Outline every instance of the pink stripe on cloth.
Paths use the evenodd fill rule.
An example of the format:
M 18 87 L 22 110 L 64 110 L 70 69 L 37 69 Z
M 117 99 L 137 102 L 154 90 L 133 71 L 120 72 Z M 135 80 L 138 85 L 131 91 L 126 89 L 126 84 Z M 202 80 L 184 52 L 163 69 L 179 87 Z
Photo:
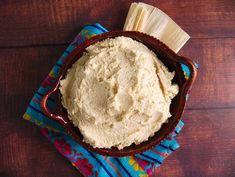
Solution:
M 32 98 L 32 100 L 36 103 L 40 104 L 40 101 L 35 98 Z
M 120 173 L 113 163 L 105 156 L 104 157 L 104 158 L 109 165 L 113 168 L 119 177 L 122 177 L 121 173 Z
M 163 157 L 166 157 L 170 154 L 164 153 L 162 153 L 154 149 L 151 149 L 151 151 Z

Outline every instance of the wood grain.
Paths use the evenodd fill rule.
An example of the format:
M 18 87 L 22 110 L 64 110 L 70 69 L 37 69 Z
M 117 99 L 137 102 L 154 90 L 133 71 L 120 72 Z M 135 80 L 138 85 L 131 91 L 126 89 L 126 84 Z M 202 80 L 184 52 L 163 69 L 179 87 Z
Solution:
M 122 29 L 129 6 L 131 2 L 126 0 L 114 1 L 107 0 L 95 1 L 90 0 L 86 1 L 66 0 L 57 1 L 49 0 L 41 0 L 35 1 L 24 0 L 20 1 L 0 1 L 0 22 L 1 26 L 0 31 L 0 46 L 17 46 L 68 43 L 76 34 L 84 24 L 98 22 L 102 24 L 110 30 Z M 171 0 L 167 1 L 161 0 L 149 1 L 143 1 L 158 7 L 169 15 L 184 29 L 194 38 L 231 37 L 235 37 L 235 1 L 227 0 L 199 0 L 196 2 L 192 0 L 186 1 L 179 1 Z
M 183 49 L 180 54 L 193 59 L 199 64 L 198 76 L 194 86 L 191 92 L 189 101 L 187 105 L 187 109 L 223 108 L 228 107 L 235 107 L 235 96 L 234 92 L 235 88 L 235 50 L 233 50 L 235 45 L 235 38 L 233 39 L 192 39 Z M 58 46 L 52 47 L 45 46 L 47 47 L 38 47 L 14 49 L 0 49 L 0 58 L 1 62 L 0 69 L 0 78 L 1 87 L 4 87 L 0 95 L 2 97 L 7 94 L 8 96 L 23 97 L 20 99 L 25 99 L 28 93 L 32 94 L 49 71 L 66 46 Z M 18 67 L 18 72 L 16 73 L 8 71 L 13 71 Z M 33 82 L 33 85 L 27 85 Z
M 57 59 L 64 47 L 56 47 L 56 49 L 52 47 L 38 47 L 40 48 L 14 49 L 1 50 L 0 65 L 0 99 L 1 97 L 0 106 L 0 137 L 1 141 L 0 146 L 0 177 L 27 177 L 58 176 L 66 176 L 73 173 L 75 176 L 79 174 L 75 168 L 53 148 L 53 147 L 39 132 L 38 127 L 22 119 L 22 116 L 32 96 Z
M 7 177 L 44 177 L 49 176 L 66 177 L 81 176 L 77 170 L 63 157 L 53 147 L 38 131 L 37 127 L 21 119 L 31 97 L 67 45 L 74 37 L 84 24 L 98 22 L 102 24 L 110 30 L 121 29 L 131 1 L 122 0 L 118 1 L 99 0 L 101 1 L 89 0 L 85 1 L 69 0 L 54 1 L 50 0 L 33 0 L 11 1 L 1 0 L 0 5 L 0 107 L 0 176 Z M 201 0 L 195 1 L 171 0 L 167 1 L 161 0 L 147 0 L 143 2 L 157 6 L 170 16 L 193 37 L 180 52 L 180 54 L 193 59 L 199 64 L 198 77 L 191 93 L 183 119 L 185 126 L 177 138 L 182 147 L 172 154 L 156 172 L 153 176 L 172 177 L 231 177 L 235 176 L 235 67 L 235 1 L 229 0 Z
M 181 148 L 168 157 L 162 166 L 155 171 L 156 176 L 169 177 L 169 176 L 182 177 L 196 177 L 200 176 L 207 177 L 232 177 L 235 173 L 235 116 L 235 109 L 224 109 L 220 110 L 189 110 L 185 112 L 184 117 L 185 126 L 177 139 L 181 146 Z M 27 177 L 36 176 L 34 177 L 51 176 L 64 177 L 68 176 L 73 177 L 78 176 L 78 172 L 71 165 L 68 161 L 59 154 L 49 142 L 39 134 L 36 127 L 25 121 L 19 120 L 16 113 L 19 110 L 16 104 L 20 105 L 22 100 L 17 100 L 19 101 L 7 103 L 12 106 L 12 114 L 7 113 L 0 118 L 0 130 L 8 133 L 0 134 L 1 142 L 0 146 L 0 176 L 8 177 Z M 10 118 L 11 116 L 11 119 L 7 121 L 3 121 Z
M 9 49 L 0 49 L 0 86 L 1 90 L 0 95 L 1 100 L 7 105 L 9 100 L 11 99 L 13 100 L 18 99 L 22 100 L 22 102 L 26 101 L 24 106 L 21 108 L 26 108 L 27 103 L 40 84 L 47 75 L 50 70 L 55 63 L 59 56 L 62 52 L 65 47 L 40 47 L 38 48 L 31 48 Z M 3 108 L 1 105 L 0 110 L 4 111 L 4 109 L 9 109 L 5 111 L 11 112 L 10 107 Z M 21 110 L 21 114 L 23 113 L 24 109 L 18 109 Z
M 60 177 L 71 176 L 78 176 L 79 172 L 63 157 L 58 153 L 51 143 L 50 143 L 39 133 L 38 128 L 34 125 L 28 122 L 24 121 L 19 118 L 22 115 L 13 114 L 12 120 L 9 120 L 10 115 L 5 113 L 5 116 L 1 116 L 0 124 L 1 131 L 5 132 L 4 134 L 0 134 L 1 141 L 0 150 L 0 177 L 35 177 L 56 176 Z M 17 113 L 18 108 L 13 106 L 16 102 L 12 102 L 12 110 Z M 21 104 L 20 99 L 17 104 Z
M 166 160 L 163 166 L 156 170 L 156 176 L 167 177 L 171 176 L 184 177 L 200 177 L 198 176 L 207 177 L 231 177 L 235 175 L 235 109 L 219 109 L 217 110 L 187 110 L 184 115 L 183 118 L 185 125 L 181 133 L 177 138 L 178 142 L 181 144 L 181 148 Z
M 1 176 L 30 176 L 35 172 L 40 176 L 50 175 L 65 176 L 69 173 L 72 176 L 76 176 L 77 172 L 67 161 L 59 155 L 56 151 L 38 132 L 36 127 L 20 119 L 33 93 L 62 52 L 65 46 L 58 47 L 50 47 L 39 47 L 12 49 L 0 49 L 0 89 L 1 87 L 0 97 L 3 102 L 0 108 L 0 135 L 3 142 L 0 148 L 0 165 L 2 169 L 0 172 Z M 156 174 L 160 174 L 160 176 L 187 176 L 187 177 L 200 175 L 201 176 L 220 176 L 224 173 L 228 176 L 232 176 L 234 164 L 231 158 L 234 158 L 235 138 L 234 126 L 235 116 L 235 109 L 217 109 L 215 110 L 187 110 L 183 117 L 186 125 L 178 139 L 182 146 L 180 150 L 167 159 L 165 163 L 161 168 L 156 170 Z M 234 97 L 232 93 L 235 87 L 234 76 L 235 65 L 233 61 L 234 52 L 232 49 L 235 44 L 235 39 L 216 39 L 212 40 L 204 39 L 195 39 L 190 43 L 181 51 L 190 57 L 195 58 L 199 56 L 196 60 L 200 64 L 199 76 L 191 95 L 188 108 L 193 109 L 198 109 L 216 106 L 220 108 L 227 106 L 234 106 Z M 220 92 L 211 92 L 210 85 L 213 89 L 216 85 Z M 218 75 L 211 71 L 216 65 L 220 65 L 217 67 Z M 231 73 L 225 73 L 223 68 L 227 68 Z M 27 167 L 31 169 L 28 171 L 23 170 Z M 196 47 L 198 52 L 194 53 Z M 217 78 L 216 82 L 213 78 Z
M 225 39 L 193 39 L 188 42 L 181 51 L 180 55 L 186 56 L 196 61 L 199 65 L 198 75 L 194 86 L 191 92 L 187 108 L 193 109 L 206 108 L 216 108 L 235 107 L 235 93 L 234 95 L 235 87 L 235 52 L 234 48 L 235 44 L 235 38 L 227 38 Z

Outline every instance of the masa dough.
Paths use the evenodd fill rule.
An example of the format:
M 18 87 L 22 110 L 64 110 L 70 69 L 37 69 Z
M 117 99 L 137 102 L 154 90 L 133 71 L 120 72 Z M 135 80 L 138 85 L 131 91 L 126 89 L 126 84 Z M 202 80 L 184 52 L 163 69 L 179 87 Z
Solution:
M 133 143 L 138 144 L 145 141 L 160 129 L 161 125 L 166 122 L 171 115 L 169 110 L 172 98 L 178 93 L 178 86 L 171 83 L 175 73 L 169 71 L 153 52 L 148 49 L 144 44 L 123 36 L 98 42 L 88 47 L 82 57 L 74 63 L 72 67 L 68 70 L 66 77 L 60 83 L 60 91 L 62 95 L 62 104 L 67 110 L 69 118 L 77 128 L 78 127 L 84 138 L 84 141 L 90 144 L 94 147 L 105 148 L 117 147 L 119 149 L 129 146 Z

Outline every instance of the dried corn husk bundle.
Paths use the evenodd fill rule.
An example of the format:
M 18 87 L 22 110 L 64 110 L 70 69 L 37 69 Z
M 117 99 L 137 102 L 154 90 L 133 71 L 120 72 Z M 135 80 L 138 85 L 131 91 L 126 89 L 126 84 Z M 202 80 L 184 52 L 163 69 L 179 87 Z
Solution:
M 164 12 L 157 8 L 147 4 L 143 3 L 132 3 L 129 9 L 127 17 L 124 26 L 123 30 L 132 31 L 139 31 L 150 35 L 155 37 L 163 42 L 170 48 L 174 51 L 177 52 L 182 48 L 185 43 L 189 40 L 190 36 L 183 30 L 167 15 Z

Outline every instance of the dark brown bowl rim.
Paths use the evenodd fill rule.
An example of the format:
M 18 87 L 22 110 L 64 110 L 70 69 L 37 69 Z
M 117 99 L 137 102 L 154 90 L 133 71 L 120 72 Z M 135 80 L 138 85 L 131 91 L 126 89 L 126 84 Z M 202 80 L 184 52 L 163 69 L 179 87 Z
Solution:
M 173 131 L 179 122 L 183 113 L 184 107 L 185 107 L 186 97 L 194 82 L 196 78 L 197 72 L 196 68 L 193 62 L 189 59 L 185 57 L 178 55 L 163 43 L 157 39 L 153 37 L 146 34 L 134 31 L 112 31 L 114 32 L 109 32 L 97 35 L 85 41 L 74 49 L 72 53 L 68 56 L 63 65 L 57 80 L 56 81 L 54 86 L 48 93 L 44 95 L 41 102 L 41 106 L 44 113 L 46 115 L 50 118 L 58 122 L 67 130 L 68 134 L 72 136 L 78 143 L 88 150 L 102 155 L 119 157 L 132 155 L 140 153 L 150 149 L 154 146 L 159 144 L 163 140 Z M 118 150 L 119 149 L 113 150 L 102 148 L 94 148 L 90 145 L 86 143 L 78 137 L 77 133 L 69 125 L 69 120 L 66 115 L 63 111 L 56 115 L 50 112 L 47 107 L 47 99 L 53 94 L 58 91 L 59 84 L 60 80 L 64 77 L 67 71 L 71 64 L 70 61 L 76 56 L 78 52 L 84 51 L 86 47 L 96 42 L 101 41 L 107 38 L 117 37 L 118 36 L 123 36 L 139 38 L 153 43 L 173 57 L 176 63 L 182 63 L 189 67 L 190 72 L 190 76 L 184 84 L 181 89 L 182 92 L 180 102 L 178 109 L 177 116 L 170 118 L 175 120 L 172 126 L 168 127 L 166 131 L 154 141 L 147 141 L 148 143 L 141 146 L 142 142 L 140 145 L 134 145 L 139 148 L 128 149 L 128 151 Z M 60 110 L 63 110 L 61 103 L 59 103 Z

